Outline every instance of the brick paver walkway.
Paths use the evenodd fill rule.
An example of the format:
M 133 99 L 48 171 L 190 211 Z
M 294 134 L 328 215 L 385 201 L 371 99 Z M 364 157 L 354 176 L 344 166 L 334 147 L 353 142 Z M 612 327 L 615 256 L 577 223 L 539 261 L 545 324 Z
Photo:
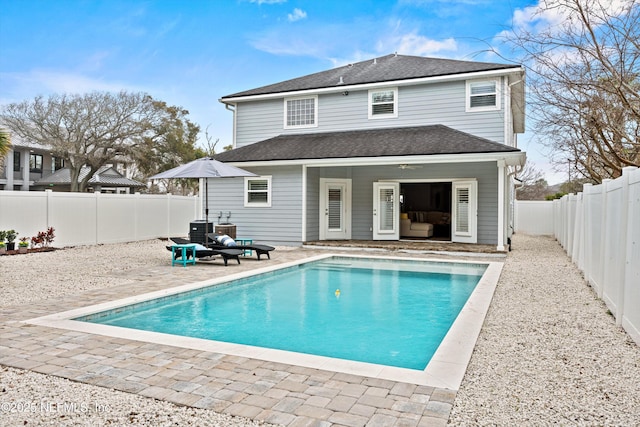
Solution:
M 315 255 L 318 251 L 298 250 L 278 253 L 271 261 L 246 260 L 239 266 L 222 267 L 198 264 L 187 268 L 166 266 L 158 266 L 125 274 L 135 282 L 118 287 L 89 292 L 44 304 L 0 309 L 0 364 L 33 371 L 176 403 L 289 426 L 445 426 L 455 397 L 455 391 L 346 374 L 176 347 L 26 324 L 19 321 L 165 288 L 209 278 L 215 270 L 216 275 L 231 274 L 297 258 Z

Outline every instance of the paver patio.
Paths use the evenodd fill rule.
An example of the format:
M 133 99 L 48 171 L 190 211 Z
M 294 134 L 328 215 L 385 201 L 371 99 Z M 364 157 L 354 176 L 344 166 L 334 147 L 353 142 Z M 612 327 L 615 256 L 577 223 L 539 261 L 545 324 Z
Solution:
M 0 364 L 33 371 L 176 403 L 288 426 L 391 426 L 437 426 L 446 424 L 456 395 L 455 391 L 259 360 L 86 333 L 26 324 L 20 321 L 67 310 L 207 279 L 214 275 L 219 276 L 319 254 L 318 250 L 278 251 L 273 261 L 244 260 L 240 266 L 204 265 L 172 267 L 167 254 L 167 266 L 156 266 L 124 273 L 129 280 L 126 285 L 71 295 L 58 301 L 49 301 L 35 305 L 0 309 Z M 411 254 L 417 258 L 425 255 Z

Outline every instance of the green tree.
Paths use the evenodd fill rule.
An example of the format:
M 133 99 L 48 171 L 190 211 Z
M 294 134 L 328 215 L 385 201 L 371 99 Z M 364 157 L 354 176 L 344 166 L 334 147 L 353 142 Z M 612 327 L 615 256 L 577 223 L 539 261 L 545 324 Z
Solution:
M 521 172 L 517 176 L 521 182 L 521 186 L 516 189 L 516 196 L 518 200 L 543 200 L 548 191 L 548 183 L 544 178 L 542 172 L 535 168 L 533 164 L 529 162 L 527 163 Z
M 7 130 L 0 128 L 0 162 L 8 152 L 11 144 L 10 139 L 10 134 Z
M 195 145 L 201 128 L 187 119 L 188 111 L 179 107 L 170 106 L 160 101 L 154 101 L 153 105 L 157 112 L 157 119 L 153 127 L 153 131 L 143 138 L 143 142 L 132 155 L 139 172 L 139 179 L 144 181 L 148 177 L 158 173 L 205 156 L 204 151 Z M 185 179 L 181 180 L 163 180 L 167 192 L 182 194 L 192 194 L 197 188 L 198 180 Z M 157 190 L 153 187 L 152 192 Z

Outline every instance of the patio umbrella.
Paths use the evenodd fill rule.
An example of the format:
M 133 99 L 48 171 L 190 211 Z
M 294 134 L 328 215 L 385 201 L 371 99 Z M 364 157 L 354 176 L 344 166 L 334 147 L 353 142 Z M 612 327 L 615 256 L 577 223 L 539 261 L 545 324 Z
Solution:
M 208 217 L 209 213 L 208 196 L 208 178 L 254 177 L 257 175 L 247 171 L 221 162 L 216 160 L 212 157 L 203 157 L 152 176 L 148 179 L 196 178 L 205 178 L 205 243 L 208 244 Z

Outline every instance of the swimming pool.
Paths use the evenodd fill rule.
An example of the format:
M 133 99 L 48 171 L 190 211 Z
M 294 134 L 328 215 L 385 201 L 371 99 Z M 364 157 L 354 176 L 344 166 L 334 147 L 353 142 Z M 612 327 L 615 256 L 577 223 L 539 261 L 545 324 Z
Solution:
M 333 259 L 331 254 L 324 254 L 308 258 L 275 265 L 269 265 L 201 282 L 191 283 L 118 299 L 26 320 L 22 323 L 63 329 L 83 333 L 169 346 L 298 366 L 429 386 L 445 388 L 455 390 L 459 388 L 463 378 L 502 269 L 502 262 L 475 262 L 461 261 L 453 263 L 439 260 L 420 260 L 417 265 L 424 261 L 433 267 L 438 266 L 436 273 L 447 273 L 462 265 L 470 265 L 475 268 L 480 264 L 485 271 L 424 370 L 403 368 L 377 363 L 361 362 L 344 359 L 257 346 L 155 332 L 74 320 L 88 316 L 94 316 L 100 313 L 126 312 L 130 306 L 156 304 L 156 300 L 173 299 L 178 295 L 193 292 L 199 293 L 210 287 L 226 287 L 231 281 L 248 279 L 252 280 L 259 274 L 278 274 L 282 269 L 297 268 L 306 263 Z M 340 255 L 349 260 L 365 258 L 379 264 L 385 263 L 391 265 L 407 261 L 416 261 L 415 258 Z M 353 294 L 341 284 L 328 286 L 329 298 L 341 303 L 347 300 L 346 293 Z M 340 299 L 336 300 L 335 291 L 341 288 Z M 379 301 L 393 301 L 393 298 L 387 297 Z M 339 329 L 344 329 L 344 323 Z
M 391 261 L 341 257 L 332 257 L 188 292 L 74 319 L 101 324 L 296 352 L 411 369 L 424 370 L 486 269 L 487 264 L 462 264 L 399 260 Z

